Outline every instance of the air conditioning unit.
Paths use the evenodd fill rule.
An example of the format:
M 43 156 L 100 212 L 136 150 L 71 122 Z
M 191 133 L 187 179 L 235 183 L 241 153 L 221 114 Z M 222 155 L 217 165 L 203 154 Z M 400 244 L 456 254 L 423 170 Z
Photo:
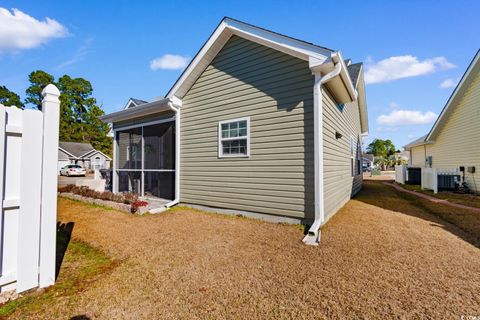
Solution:
M 446 174 L 439 174 L 438 177 L 438 190 L 455 190 L 456 186 L 460 183 L 460 175 Z

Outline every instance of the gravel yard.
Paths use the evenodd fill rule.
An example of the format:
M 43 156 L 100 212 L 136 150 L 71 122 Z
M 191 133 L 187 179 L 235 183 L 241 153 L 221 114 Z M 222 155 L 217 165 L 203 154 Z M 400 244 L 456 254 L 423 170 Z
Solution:
M 260 222 L 243 218 L 229 217 L 180 208 L 159 215 L 135 216 L 59 198 L 59 220 L 63 223 L 74 222 L 73 239 L 82 240 L 103 251 L 118 262 L 117 266 L 74 296 L 62 297 L 32 314 L 26 314 L 19 310 L 11 316 L 17 318 L 69 318 L 82 316 L 86 319 L 206 319 L 233 318 L 237 319 L 330 318 L 445 318 L 457 319 L 462 315 L 480 316 L 480 250 L 471 236 L 397 194 L 395 190 L 378 182 L 367 182 L 358 197 L 350 202 L 323 228 L 321 245 L 317 248 L 301 244 L 303 232 L 300 227 Z M 382 202 L 382 196 L 389 197 L 389 202 Z

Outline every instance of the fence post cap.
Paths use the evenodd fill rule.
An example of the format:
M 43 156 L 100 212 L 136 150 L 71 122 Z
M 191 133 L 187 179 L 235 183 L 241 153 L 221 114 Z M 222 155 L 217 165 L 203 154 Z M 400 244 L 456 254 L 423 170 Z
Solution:
M 57 97 L 60 96 L 60 93 L 58 89 L 55 85 L 51 84 L 48 84 L 42 91 L 42 96 L 44 97 L 47 95 L 52 95 Z

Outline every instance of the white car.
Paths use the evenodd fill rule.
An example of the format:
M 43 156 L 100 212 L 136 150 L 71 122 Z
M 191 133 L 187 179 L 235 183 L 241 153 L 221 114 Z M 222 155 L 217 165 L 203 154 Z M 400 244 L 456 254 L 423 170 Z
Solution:
M 60 175 L 63 176 L 63 175 L 68 176 L 85 176 L 86 174 L 86 170 L 82 167 L 79 165 L 70 164 L 63 167 L 60 171 Z

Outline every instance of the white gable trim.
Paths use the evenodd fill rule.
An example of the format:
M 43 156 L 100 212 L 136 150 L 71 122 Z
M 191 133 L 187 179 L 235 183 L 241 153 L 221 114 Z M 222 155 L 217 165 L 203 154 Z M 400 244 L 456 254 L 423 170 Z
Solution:
M 134 107 L 138 105 L 130 98 L 126 104 L 124 108 L 124 110 L 125 110 L 131 107 L 132 104 Z
M 461 80 L 456 87 L 447 102 L 441 113 L 434 124 L 434 125 L 428 134 L 425 140 L 426 141 L 430 140 L 433 134 L 439 129 L 443 119 L 446 115 L 454 101 L 455 101 L 458 94 L 465 82 L 467 78 L 469 78 L 470 74 L 475 67 L 479 63 L 480 57 L 480 50 L 478 50 L 476 54 L 463 76 Z
M 103 155 L 107 160 L 113 160 L 110 157 L 106 155 L 102 152 L 98 150 L 94 150 L 96 151 L 92 153 L 87 156 L 87 158 L 91 159 L 94 155 L 99 154 Z
M 285 36 L 260 28 L 225 17 L 219 25 L 185 70 L 168 93 L 167 98 L 177 98 L 181 100 L 203 71 L 208 66 L 232 35 L 236 35 L 246 39 L 288 54 L 307 61 L 315 60 L 318 63 L 322 63 L 326 60 L 331 57 L 332 51 Z

